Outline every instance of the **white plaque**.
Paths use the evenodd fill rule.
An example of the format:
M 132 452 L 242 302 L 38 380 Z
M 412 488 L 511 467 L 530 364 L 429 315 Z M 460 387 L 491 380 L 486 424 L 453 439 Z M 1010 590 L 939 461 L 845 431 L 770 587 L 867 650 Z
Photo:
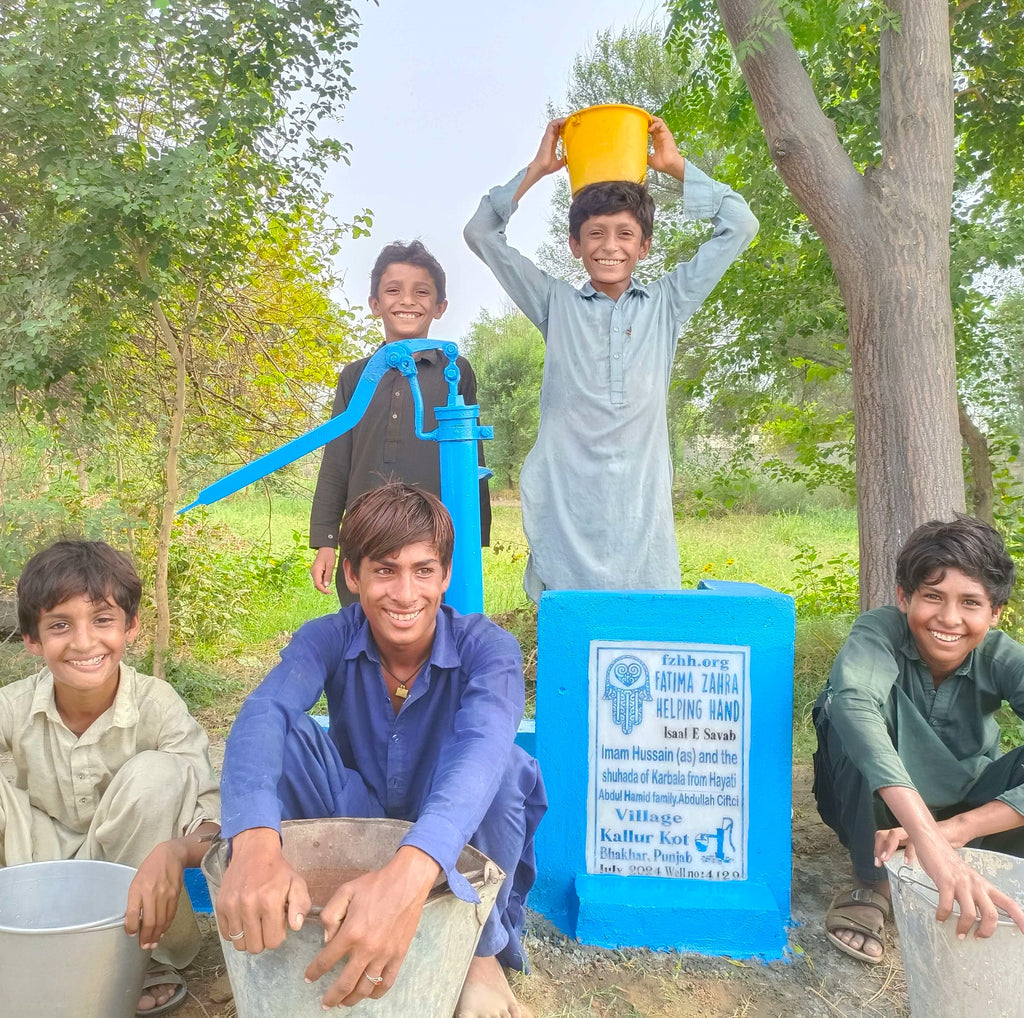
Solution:
M 746 879 L 747 863 L 749 714 L 749 647 L 680 643 L 590 641 L 590 734 L 587 851 L 587 872 L 711 880 Z

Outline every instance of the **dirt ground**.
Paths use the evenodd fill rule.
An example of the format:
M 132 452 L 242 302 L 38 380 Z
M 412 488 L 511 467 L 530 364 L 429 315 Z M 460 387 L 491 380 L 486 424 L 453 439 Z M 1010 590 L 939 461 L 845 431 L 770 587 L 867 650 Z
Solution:
M 832 895 L 848 875 L 848 862 L 834 835 L 819 821 L 811 793 L 811 768 L 800 764 L 794 770 L 792 930 L 790 936 L 792 961 L 769 963 L 640 950 L 611 951 L 580 945 L 563 936 L 541 917 L 532 913 L 526 942 L 533 969 L 532 975 L 516 978 L 515 991 L 539 1018 L 835 1018 L 841 1016 L 872 1018 L 905 1018 L 909 1011 L 895 931 L 890 926 L 886 961 L 872 968 L 836 951 L 823 936 L 822 916 Z M 202 916 L 203 947 L 195 963 L 184 973 L 189 982 L 190 999 L 175 1013 L 183 1018 L 233 1018 L 236 1012 L 230 1001 L 219 1000 L 224 966 L 216 931 L 209 917 Z M 423 1015 L 409 1018 L 447 1018 Z

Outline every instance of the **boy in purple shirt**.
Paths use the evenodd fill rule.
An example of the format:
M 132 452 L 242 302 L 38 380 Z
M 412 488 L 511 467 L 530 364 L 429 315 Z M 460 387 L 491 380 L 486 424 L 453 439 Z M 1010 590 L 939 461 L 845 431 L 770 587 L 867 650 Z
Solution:
M 450 517 L 436 496 L 402 483 L 392 483 L 362 495 L 347 511 L 340 533 L 345 580 L 360 603 L 303 625 L 282 653 L 280 662 L 242 707 L 228 740 L 222 783 L 224 834 L 232 839 L 232 856 L 216 903 L 220 932 L 239 949 L 255 953 L 281 945 L 288 927 L 299 929 L 311 903 L 305 880 L 282 858 L 280 820 L 332 816 L 392 817 L 414 823 L 394 856 L 380 869 L 341 885 L 322 909 L 326 945 L 305 973 L 317 981 L 345 955 L 349 959 L 322 998 L 325 1007 L 382 997 L 393 984 L 415 932 L 424 901 L 441 870 L 455 895 L 472 902 L 478 897 L 454 864 L 468 842 L 493 859 L 508 875 L 486 923 L 455 1013 L 466 1018 L 498 1015 L 527 1018 L 508 986 L 502 967 L 526 968 L 521 943 L 524 901 L 536 875 L 532 838 L 547 804 L 537 762 L 513 743 L 525 701 L 521 657 L 516 639 L 481 615 L 463 616 L 440 602 L 449 583 L 454 536 Z M 306 712 L 326 692 L 330 721 L 329 735 Z

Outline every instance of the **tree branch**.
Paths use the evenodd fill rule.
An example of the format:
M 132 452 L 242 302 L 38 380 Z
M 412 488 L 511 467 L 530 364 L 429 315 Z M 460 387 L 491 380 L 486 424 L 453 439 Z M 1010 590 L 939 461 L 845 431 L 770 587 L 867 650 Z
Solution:
M 779 3 L 774 0 L 717 0 L 719 11 L 768 142 L 770 155 L 790 192 L 829 248 L 843 243 L 865 197 L 864 181 L 839 142 L 835 124 L 823 113 L 809 77 L 787 31 Z M 832 182 L 823 201 L 819 188 L 822 178 Z

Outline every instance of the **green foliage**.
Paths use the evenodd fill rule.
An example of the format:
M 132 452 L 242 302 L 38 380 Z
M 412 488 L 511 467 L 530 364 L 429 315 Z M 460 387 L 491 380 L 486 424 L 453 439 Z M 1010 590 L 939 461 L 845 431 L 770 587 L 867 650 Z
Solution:
M 29 556 L 61 537 L 81 537 L 105 540 L 117 547 L 130 550 L 132 532 L 139 522 L 132 509 L 102 495 L 82 491 L 72 453 L 51 440 L 47 429 L 30 420 L 23 422 L 12 414 L 0 415 L 4 436 L 0 441 L 0 585 L 12 585 Z
M 226 702 L 238 699 L 243 690 L 240 682 L 226 675 L 216 667 L 203 664 L 189 656 L 170 657 L 166 662 L 166 678 L 182 698 L 192 713 L 197 713 L 222 706 Z M 152 655 L 144 660 L 141 667 L 146 671 L 152 671 Z
M 486 446 L 487 464 L 494 473 L 493 489 L 515 489 L 524 458 L 536 440 L 539 418 L 539 398 L 543 371 L 544 345 L 539 331 L 520 312 L 511 312 L 501 317 L 495 317 L 482 310 L 480 317 L 472 324 L 467 352 L 477 377 L 478 398 L 485 411 L 487 423 L 494 423 L 495 439 Z
M 93 362 L 113 337 L 111 323 L 149 315 L 152 302 L 189 285 L 199 264 L 207 280 L 233 273 L 240 245 L 262 218 L 318 201 L 316 186 L 327 160 L 341 153 L 339 145 L 317 133 L 320 120 L 348 98 L 348 52 L 355 44 L 356 20 L 350 5 L 333 0 L 296 0 L 287 4 L 234 0 L 212 7 L 189 0 L 155 12 L 146 0 L 126 0 L 117 4 L 69 4 L 56 0 L 16 0 L 6 5 L 0 47 L 3 87 L 0 91 L 0 207 L 15 235 L 0 261 L 0 390 L 15 384 L 39 389 Z M 194 301 L 197 290 L 176 297 Z
M 192 648 L 238 641 L 249 612 L 253 592 L 287 589 L 294 573 L 305 573 L 308 552 L 299 534 L 294 533 L 292 547 L 283 554 L 268 556 L 255 551 L 248 542 L 240 540 L 223 525 L 211 520 L 207 512 L 198 510 L 178 518 L 172 539 L 168 577 L 176 641 L 180 647 Z
M 0 642 L 0 687 L 10 682 L 29 676 L 39 669 L 38 659 L 29 654 L 24 648 L 20 637 L 11 637 Z
M 16 0 L 5 6 L 0 62 L 0 213 L 14 240 L 0 247 L 0 398 L 28 405 L 81 463 L 107 465 L 121 505 L 138 507 L 147 527 L 160 526 L 159 536 L 144 533 L 139 551 L 148 555 L 151 537 L 168 551 L 172 510 L 182 482 L 191 490 L 319 419 L 339 362 L 360 353 L 362 322 L 333 299 L 333 259 L 341 236 L 365 234 L 372 216 L 364 209 L 345 227 L 325 219 L 320 185 L 324 169 L 346 149 L 323 132 L 323 120 L 338 112 L 350 94 L 348 53 L 355 45 L 358 18 L 345 0 L 227 0 L 214 6 L 186 0 L 154 9 L 147 0 L 70 4 L 62 0 Z M 157 640 L 167 639 L 168 607 L 160 596 Z M 160 554 L 155 589 L 160 591 L 167 558 Z
M 1024 745 L 1024 722 L 1005 701 L 1001 708 L 996 715 L 996 719 L 999 724 L 1001 732 L 1001 747 L 1004 753 Z
M 772 469 L 758 460 L 750 444 L 738 443 L 727 454 L 691 439 L 686 442 L 685 455 L 676 455 L 676 467 L 673 480 L 673 503 L 677 517 L 718 518 L 734 513 L 774 514 L 791 512 L 798 505 L 801 512 L 850 508 L 851 500 L 845 487 L 822 483 L 811 485 L 804 474 L 783 469 Z
M 798 610 L 795 648 L 793 721 L 794 725 L 794 758 L 809 762 L 816 743 L 811 716 L 811 710 L 815 700 L 825 685 L 835 658 L 849 634 L 856 615 L 844 615 L 803 617 Z
M 793 594 L 798 615 L 805 618 L 838 616 L 853 617 L 859 611 L 859 592 L 858 565 L 856 557 L 848 552 L 842 552 L 822 560 L 817 550 L 809 544 L 800 544 L 794 556 L 795 572 L 789 592 Z
M 688 370 L 718 402 L 728 380 L 736 428 L 796 415 L 804 420 L 794 437 L 795 469 L 823 472 L 835 482 L 834 457 L 839 456 L 844 473 L 852 457 L 845 312 L 824 247 L 779 181 L 714 0 L 673 0 L 667 46 L 684 79 L 662 113 L 693 159 L 711 158 L 718 176 L 744 192 L 762 223 L 757 243 L 730 276 L 734 285 L 719 291 L 720 322 L 733 323 L 735 338 L 724 359 L 740 370 L 730 372 L 713 356 L 708 373 Z M 956 112 L 956 189 L 951 236 L 951 276 L 961 392 L 986 421 L 997 422 L 1006 380 L 1022 376 L 1020 355 L 992 345 L 984 324 L 988 301 L 982 283 L 985 270 L 1018 264 L 1024 245 L 1024 189 L 1015 168 L 1023 156 L 1019 112 L 1024 100 L 1024 80 L 1019 72 L 1019 55 L 1024 39 L 1024 5 L 1018 0 L 982 0 L 949 8 Z M 881 158 L 879 69 L 882 33 L 900 26 L 885 3 L 833 0 L 812 3 L 788 0 L 778 5 L 783 21 L 761 21 L 748 44 L 751 52 L 763 50 L 777 31 L 787 34 L 798 51 L 820 104 L 857 169 L 869 176 Z M 821 365 L 829 376 L 799 376 L 804 365 Z M 818 463 L 815 448 L 826 451 L 833 463 Z

